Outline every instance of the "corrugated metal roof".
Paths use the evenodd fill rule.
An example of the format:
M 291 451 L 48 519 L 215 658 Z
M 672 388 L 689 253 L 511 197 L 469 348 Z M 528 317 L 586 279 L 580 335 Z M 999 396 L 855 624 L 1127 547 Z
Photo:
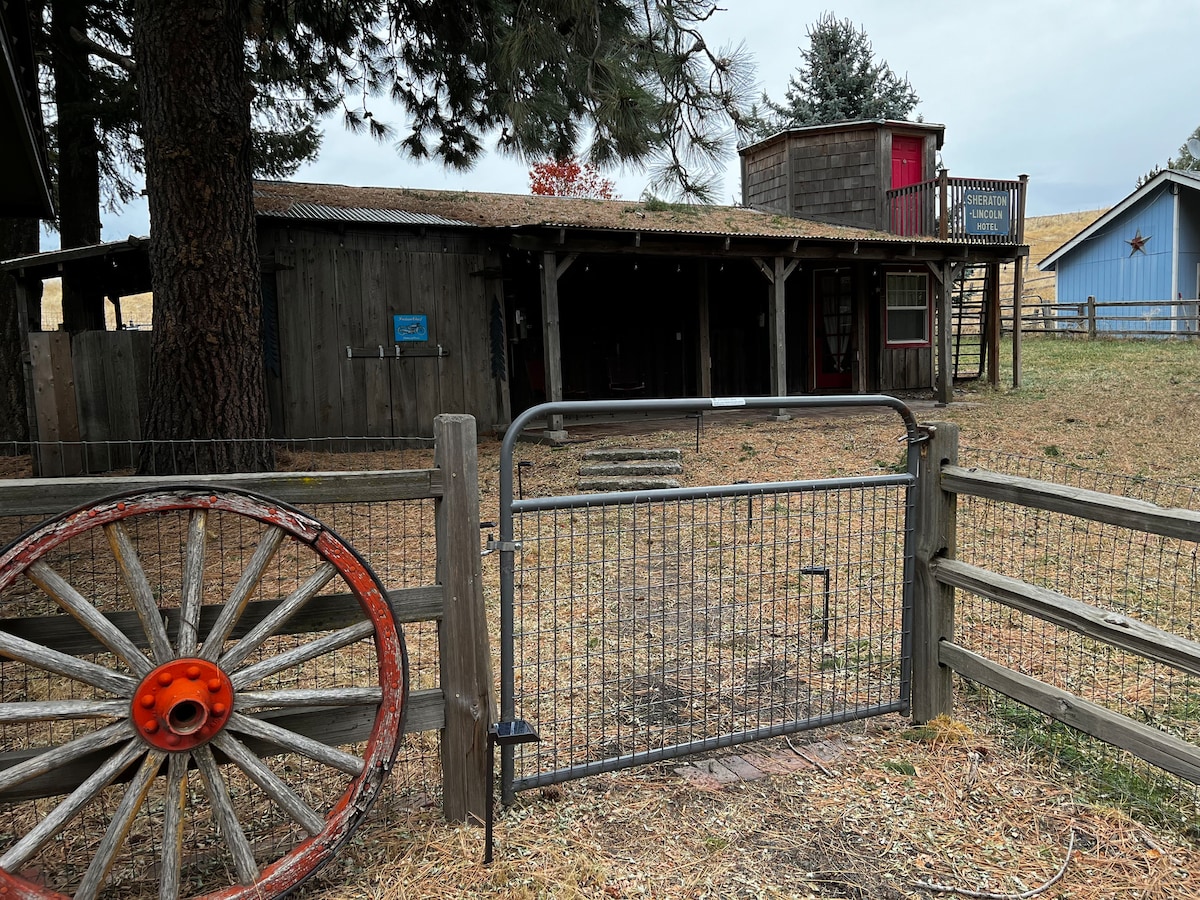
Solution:
M 345 222 L 360 224 L 391 224 L 421 226 L 475 227 L 470 223 L 433 214 L 411 212 L 397 209 L 347 208 L 304 202 L 294 202 L 287 209 L 262 212 L 258 214 L 275 217 L 322 221 Z

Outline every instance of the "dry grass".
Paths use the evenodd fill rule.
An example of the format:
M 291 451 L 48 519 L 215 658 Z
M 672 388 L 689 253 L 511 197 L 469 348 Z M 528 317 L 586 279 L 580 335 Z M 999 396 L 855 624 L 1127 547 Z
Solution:
M 59 328 L 63 320 L 61 278 L 44 281 L 42 308 L 42 331 L 53 331 Z M 153 301 L 150 293 L 122 297 L 121 301 L 122 317 L 125 327 L 148 328 L 152 320 Z M 105 328 L 110 331 L 116 329 L 115 307 L 109 302 L 105 301 Z
M 1031 249 L 1024 268 L 1024 297 L 1027 304 L 1056 302 L 1056 287 L 1054 273 L 1038 271 L 1038 264 L 1107 210 L 1095 210 L 1025 218 L 1025 242 Z M 1011 304 L 1013 267 L 1009 265 L 1001 267 L 1001 302 L 1006 305 Z
M 814 746 L 838 748 L 822 765 L 716 790 L 677 775 L 672 764 L 651 766 L 520 795 L 515 806 L 499 813 L 496 863 L 482 866 L 482 830 L 438 823 L 435 810 L 389 814 L 363 830 L 344 861 L 304 890 L 304 896 L 344 900 L 361 897 L 640 897 L 891 898 L 932 896 L 918 880 L 1012 895 L 1039 886 L 1061 866 L 1073 830 L 1076 848 L 1062 881 L 1041 896 L 1081 898 L 1200 898 L 1200 852 L 1188 836 L 1137 822 L 1121 810 L 1087 802 L 1086 786 L 1042 768 L 1037 756 L 1015 749 L 982 707 L 962 704 L 957 722 L 936 732 L 912 732 L 897 716 L 819 733 L 820 746 L 795 741 L 803 754 L 817 756 Z M 918 418 L 956 421 L 963 427 L 963 444 L 1181 482 L 1200 482 L 1200 448 L 1193 438 L 1200 387 L 1195 345 L 1181 343 L 1075 343 L 1029 340 L 1024 389 L 964 391 L 949 409 L 918 404 Z M 524 475 L 527 494 L 571 492 L 584 449 L 602 445 L 674 446 L 683 449 L 688 483 L 714 483 L 886 469 L 897 462 L 897 420 L 890 414 L 814 417 L 781 424 L 750 414 L 707 422 L 697 453 L 692 420 L 663 421 L 623 436 L 576 430 L 587 442 L 567 447 L 521 446 L 517 456 L 535 463 Z M 498 446 L 485 442 L 479 449 L 483 516 L 496 516 Z M 788 754 L 786 743 L 771 740 L 753 748 L 758 752 Z

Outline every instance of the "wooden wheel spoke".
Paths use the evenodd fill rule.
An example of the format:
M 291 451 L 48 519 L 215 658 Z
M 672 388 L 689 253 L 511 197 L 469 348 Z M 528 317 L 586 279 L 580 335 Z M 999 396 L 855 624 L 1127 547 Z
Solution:
M 203 593 L 203 572 L 207 539 L 207 510 L 195 508 L 190 514 L 181 589 L 180 620 L 178 642 L 178 655 L 182 657 L 194 657 L 199 641 L 199 622 Z
M 281 528 L 271 527 L 264 534 L 253 555 L 204 642 L 200 657 L 213 662 L 219 658 L 225 642 L 243 611 L 249 599 L 285 537 L 285 533 Z
M 5 703 L 0 704 L 0 723 L 24 723 L 62 719 L 107 718 L 128 716 L 129 708 L 129 700 L 64 700 L 62 701 L 36 701 Z
M 166 756 L 164 751 L 152 750 L 146 756 L 123 796 L 75 895 L 75 900 L 94 900 L 106 879 L 118 852 L 124 844 L 135 817 L 144 802 L 151 785 Z
M 330 563 L 323 563 L 299 588 L 287 597 L 233 647 L 219 659 L 219 664 L 227 672 L 237 668 L 242 662 L 332 579 L 337 572 L 336 567 Z
M 258 876 L 258 868 L 252 849 L 241 826 L 210 746 L 204 745 L 193 750 L 193 755 L 205 786 L 218 825 L 225 840 L 228 844 L 239 879 L 245 885 L 253 884 Z
M 149 673 L 152 669 L 151 663 L 133 642 L 49 565 L 39 560 L 26 569 L 26 576 L 65 610 L 74 617 L 98 640 L 123 660 L 139 678 Z
M 300 689 L 255 692 L 249 691 L 239 692 L 235 697 L 235 708 L 240 709 L 272 707 L 278 708 L 314 706 L 338 706 L 379 704 L 382 699 L 382 689 L 378 687 L 354 687 L 350 688 Z
M 374 633 L 374 624 L 369 620 L 365 620 L 275 656 L 262 660 L 231 675 L 231 681 L 235 689 L 241 689 L 279 671 L 304 663 L 349 645 Z
M 33 856 L 42 845 L 56 834 L 86 805 L 92 800 L 125 769 L 147 750 L 145 746 L 139 739 L 133 739 L 106 761 L 44 818 L 32 828 L 0 858 L 0 868 L 9 872 L 17 871 Z
M 124 696 L 129 696 L 137 685 L 137 680 L 102 666 L 5 632 L 0 630 L 0 655 L 26 663 L 39 669 L 61 675 L 108 692 Z
M 106 747 L 133 736 L 132 727 L 127 719 L 110 725 L 56 747 L 50 748 L 35 756 L 0 771 L 0 794 L 33 778 L 43 775 L 92 752 Z
M 147 637 L 155 663 L 160 665 L 173 658 L 173 653 L 165 626 L 147 577 L 131 540 L 120 521 L 105 526 L 104 530 L 112 552 L 132 597 L 133 603 Z
M 227 725 L 230 729 L 271 743 L 282 748 L 290 749 L 307 757 L 353 776 L 359 775 L 365 767 L 364 761 L 359 757 L 306 736 L 264 720 L 234 712 Z
M 309 807 L 298 795 L 243 744 L 227 732 L 221 732 L 213 740 L 213 744 L 235 763 L 285 812 L 311 836 L 319 834 L 324 828 L 324 819 Z
M 190 753 L 172 753 L 168 761 L 167 786 L 164 811 L 163 846 L 159 896 L 161 900 L 177 900 L 180 891 L 183 848 L 183 825 L 187 796 L 187 774 Z

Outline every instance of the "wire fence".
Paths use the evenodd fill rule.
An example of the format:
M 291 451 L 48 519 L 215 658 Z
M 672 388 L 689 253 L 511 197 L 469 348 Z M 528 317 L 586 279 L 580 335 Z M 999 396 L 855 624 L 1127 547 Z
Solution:
M 435 500 L 308 503 L 303 510 L 343 537 L 367 562 L 388 590 L 436 584 Z M 376 823 L 401 823 L 412 808 L 438 805 L 442 786 L 439 733 L 433 731 L 406 735 L 387 785 L 372 815 Z M 168 613 L 179 608 L 188 527 L 185 512 L 142 517 L 128 532 L 158 606 Z M 113 551 L 103 537 L 91 532 L 58 548 L 49 564 L 76 590 L 109 616 L 132 615 Z M 212 514 L 209 521 L 203 578 L 205 604 L 219 603 L 229 597 L 255 551 L 263 530 L 227 514 Z M 291 668 L 268 679 L 271 689 L 322 689 L 368 683 L 379 664 L 369 638 L 324 655 L 312 664 Z M 92 844 L 103 835 L 124 788 L 114 787 L 87 808 L 63 840 L 50 843 L 38 856 L 39 868 L 69 886 L 78 875 L 76 867 L 93 856 Z M 229 788 L 256 853 L 271 859 L 271 848 L 295 842 L 294 827 L 255 785 L 234 771 Z M 0 660 L 0 702 L 95 699 L 97 691 L 14 660 Z M 326 768 L 294 753 L 267 758 L 266 762 L 289 782 L 303 785 L 303 797 L 319 811 L 343 789 Z M 439 686 L 439 647 L 436 621 L 405 624 L 411 690 L 418 691 Z M 154 883 L 158 875 L 144 860 L 160 858 L 160 837 L 143 814 L 114 869 L 114 884 Z M 0 630 L 18 630 L 43 617 L 63 614 L 31 581 L 21 579 L 0 595 Z M 304 546 L 278 552 L 249 602 L 286 596 L 311 575 L 313 563 L 303 561 Z M 0 724 L 0 754 L 63 744 L 80 721 Z M 184 840 L 192 855 L 186 863 L 194 881 L 186 892 L 205 890 L 204 872 L 226 867 L 219 834 L 198 824 Z M 334 443 L 304 441 L 273 445 L 274 453 L 296 455 L 294 469 L 356 469 L 354 456 L 328 452 Z M 5 820 L 17 829 L 43 818 L 62 798 L 29 798 L 4 803 Z M 0 457 L 0 479 L 27 476 L 44 445 L 7 445 L 12 454 Z M 0 507 L 0 548 L 40 523 L 42 516 L 9 515 Z M 259 656 L 279 654 L 324 635 L 320 631 L 298 636 L 278 635 L 264 642 Z M 79 651 L 80 660 L 111 666 L 111 654 L 102 648 Z M 346 593 L 348 587 L 337 577 L 321 590 L 325 594 Z M 354 441 L 338 439 L 337 448 L 365 446 Z M 82 459 L 103 459 L 89 447 Z
M 740 493 L 636 502 L 606 500 L 603 495 L 581 498 L 577 507 L 522 511 L 517 517 L 515 535 L 518 540 L 514 629 L 518 715 L 535 723 L 543 741 L 518 747 L 515 785 L 520 789 L 903 708 L 909 690 L 903 608 L 906 476 L 893 476 L 892 483 L 831 487 L 746 486 Z
M 1200 609 L 1200 545 L 1052 512 L 960 495 L 958 502 L 958 560 L 1061 593 L 1088 604 L 1195 641 Z M 1011 668 L 1191 742 L 1200 745 L 1200 678 L 1051 624 L 967 592 L 959 592 L 956 601 L 956 641 Z M 990 692 L 983 696 L 992 712 L 1024 741 L 1070 773 L 1088 775 L 1097 795 L 1114 798 L 1157 819 L 1180 825 L 1200 815 L 1200 788 Z M 1200 510 L 1200 488 L 1142 478 L 1107 474 L 1044 459 L 1034 459 L 974 448 L 960 450 L 960 465 L 1121 495 L 1169 507 Z

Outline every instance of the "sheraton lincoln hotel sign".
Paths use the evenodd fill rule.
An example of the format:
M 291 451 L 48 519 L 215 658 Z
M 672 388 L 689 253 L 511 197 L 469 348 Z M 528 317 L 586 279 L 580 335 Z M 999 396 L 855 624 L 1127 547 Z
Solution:
M 1007 191 L 972 190 L 968 189 L 963 196 L 963 212 L 967 235 L 1006 235 L 1010 234 L 1011 218 L 1011 194 Z

